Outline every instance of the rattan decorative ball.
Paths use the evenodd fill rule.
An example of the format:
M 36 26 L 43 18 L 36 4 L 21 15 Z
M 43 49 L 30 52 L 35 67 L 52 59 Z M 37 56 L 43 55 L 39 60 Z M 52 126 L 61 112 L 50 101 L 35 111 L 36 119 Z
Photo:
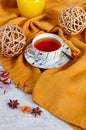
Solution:
M 84 40 L 86 44 L 86 30 L 85 28 L 84 35 Z
M 7 57 L 13 57 L 17 56 L 22 53 L 23 50 L 26 44 L 26 38 L 24 34 L 22 29 L 18 26 L 14 24 L 11 24 L 7 25 L 3 28 L 0 29 L 0 54 Z
M 58 21 L 59 19 L 59 25 L 63 30 L 66 34 L 71 35 L 75 35 L 81 33 L 86 27 L 86 12 L 80 7 L 76 6 L 72 6 L 62 11 L 62 14 L 60 15 Z

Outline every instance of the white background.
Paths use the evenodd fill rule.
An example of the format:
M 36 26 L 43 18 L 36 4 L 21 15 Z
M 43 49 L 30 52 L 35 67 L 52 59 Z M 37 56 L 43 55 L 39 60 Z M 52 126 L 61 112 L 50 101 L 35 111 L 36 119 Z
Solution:
M 44 109 L 39 106 L 40 108 L 42 111 L 41 116 L 34 117 L 32 114 L 28 113 L 29 114 L 24 114 L 21 110 L 21 106 L 23 106 L 28 105 L 32 107 L 30 108 L 36 107 L 38 106 L 37 104 L 33 102 L 30 94 L 27 94 L 22 91 L 14 86 L 14 84 L 12 84 L 8 87 L 7 87 L 2 84 L 0 84 L 1 87 L 2 85 L 2 90 L 0 87 L 0 130 L 73 130 L 70 126 L 53 115 Z M 11 109 L 8 105 L 9 99 L 16 100 L 18 100 L 19 104 L 18 109 Z M 4 69 L 3 68 L 0 64 L 0 70 Z M 6 92 L 4 95 L 4 90 L 6 90 Z

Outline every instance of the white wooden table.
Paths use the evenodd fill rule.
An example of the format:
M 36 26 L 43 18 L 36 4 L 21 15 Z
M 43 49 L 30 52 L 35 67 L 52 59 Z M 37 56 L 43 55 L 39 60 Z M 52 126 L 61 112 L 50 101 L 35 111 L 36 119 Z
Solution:
M 20 109 L 21 105 L 22 106 L 28 105 L 32 107 L 37 107 L 38 105 L 32 101 L 32 98 L 30 94 L 27 94 L 23 92 L 19 89 L 14 86 L 14 84 L 11 84 L 9 87 L 5 88 L 6 87 L 2 84 L 0 84 L 0 86 L 3 86 L 2 90 L 0 87 L 0 130 L 73 130 L 70 126 L 53 115 L 47 111 L 43 108 L 42 108 L 39 106 L 40 107 L 42 111 L 41 116 L 34 117 L 32 114 L 24 114 Z M 11 109 L 7 104 L 9 101 L 9 99 L 15 100 L 17 99 L 20 104 L 19 105 L 18 109 Z M 0 71 L 4 69 L 3 68 L 1 64 L 0 67 Z M 6 92 L 4 95 L 4 90 L 6 90 Z

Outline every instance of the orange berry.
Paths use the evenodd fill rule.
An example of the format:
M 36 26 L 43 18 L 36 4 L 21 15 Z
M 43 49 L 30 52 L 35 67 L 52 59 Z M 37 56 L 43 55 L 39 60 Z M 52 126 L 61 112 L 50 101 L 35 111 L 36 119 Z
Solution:
M 75 58 L 79 58 L 80 56 L 80 52 L 73 52 L 72 54 Z
M 31 108 L 30 106 L 22 106 L 21 109 L 23 113 L 27 113 L 30 112 Z

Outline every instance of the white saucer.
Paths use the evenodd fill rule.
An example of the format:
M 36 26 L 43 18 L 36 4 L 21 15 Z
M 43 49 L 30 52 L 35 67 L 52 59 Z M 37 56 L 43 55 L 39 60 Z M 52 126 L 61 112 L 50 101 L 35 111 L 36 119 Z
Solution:
M 26 48 L 24 52 L 24 56 L 27 62 L 31 64 L 33 66 L 44 69 L 57 68 L 62 66 L 66 64 L 69 60 L 62 52 L 60 55 L 59 60 L 55 59 L 51 60 L 46 61 L 48 60 L 42 60 L 35 56 L 35 53 L 32 48 L 32 44 L 29 44 Z M 63 47 L 63 49 L 62 50 L 68 54 L 71 55 L 71 51 L 68 45 L 64 44 Z

